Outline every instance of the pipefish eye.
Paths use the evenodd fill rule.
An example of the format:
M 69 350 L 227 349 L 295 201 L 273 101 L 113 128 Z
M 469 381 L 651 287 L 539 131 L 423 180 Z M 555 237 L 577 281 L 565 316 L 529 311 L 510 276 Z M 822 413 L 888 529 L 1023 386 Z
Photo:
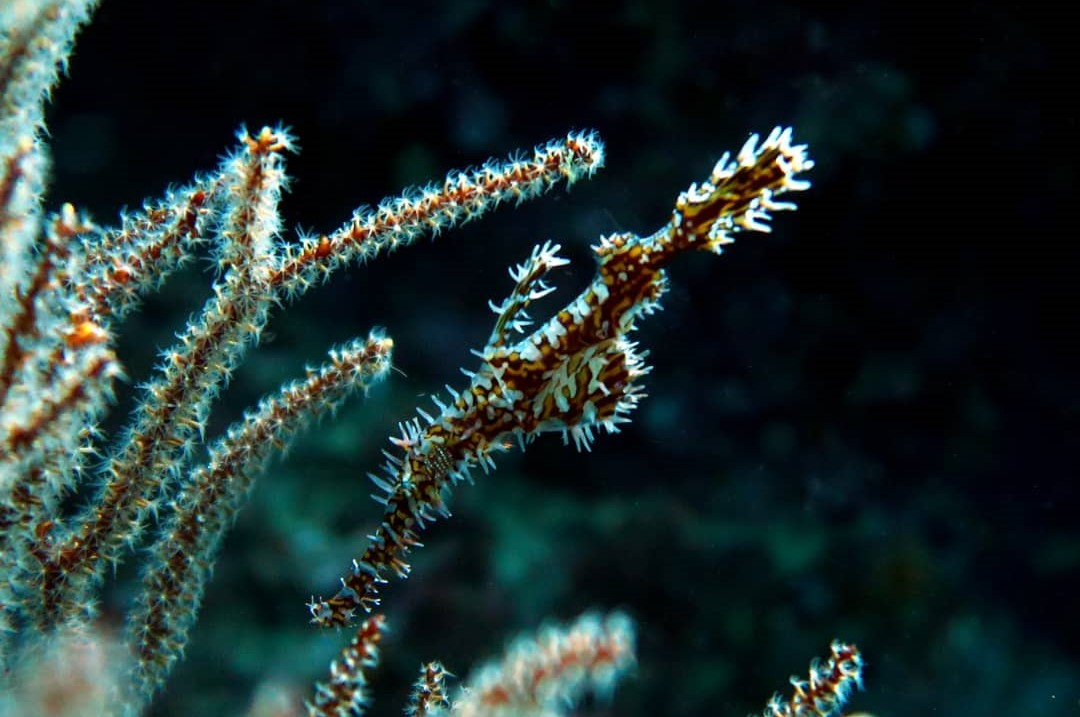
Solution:
M 428 474 L 433 480 L 441 480 L 447 477 L 454 467 L 454 460 L 452 455 L 448 449 L 441 445 L 435 445 L 425 457 L 425 461 Z

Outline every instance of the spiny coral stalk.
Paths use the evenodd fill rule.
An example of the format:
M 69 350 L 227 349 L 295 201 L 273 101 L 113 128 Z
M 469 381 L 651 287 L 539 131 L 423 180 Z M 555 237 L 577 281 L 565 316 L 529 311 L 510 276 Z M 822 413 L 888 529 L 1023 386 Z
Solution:
M 378 645 L 382 638 L 385 627 L 385 617 L 376 613 L 362 623 L 351 642 L 331 665 L 329 680 L 316 684 L 314 699 L 306 704 L 309 717 L 359 717 L 370 700 L 367 689 L 368 673 L 378 665 Z
M 53 541 L 42 571 L 43 618 L 47 623 L 64 622 L 75 618 L 91 585 L 104 577 L 104 566 L 120 561 L 124 547 L 137 538 L 161 494 L 178 482 L 185 455 L 194 448 L 193 438 L 201 433 L 218 388 L 239 362 L 247 346 L 255 342 L 268 317 L 273 297 L 264 284 L 274 258 L 273 243 L 279 229 L 277 206 L 285 181 L 282 153 L 292 145 L 286 133 L 265 128 L 255 137 L 241 131 L 242 149 L 223 163 L 227 200 L 220 220 L 218 258 L 221 273 L 200 316 L 190 323 L 177 345 L 166 351 L 160 378 L 148 383 L 127 435 L 103 469 L 107 479 L 88 512 L 77 520 L 77 527 Z
M 446 678 L 451 675 L 440 662 L 434 661 L 421 666 L 420 675 L 414 685 L 410 702 L 405 711 L 406 717 L 423 717 L 439 714 L 450 706 L 446 688 Z
M 391 365 L 392 340 L 375 332 L 365 340 L 358 340 L 330 352 L 330 362 L 308 370 L 307 379 L 284 385 L 277 393 L 262 400 L 258 406 L 211 447 L 208 462 L 194 471 L 190 481 L 183 487 L 154 547 L 142 579 L 143 589 L 128 619 L 128 644 L 134 648 L 135 669 L 127 702 L 133 714 L 160 687 L 170 668 L 184 650 L 218 546 L 252 486 L 255 476 L 274 451 L 281 451 L 304 424 L 334 411 L 351 393 L 365 389 L 384 378 Z
M 762 142 L 754 134 L 734 159 L 724 154 L 705 183 L 693 185 L 679 196 L 668 224 L 645 238 L 626 233 L 603 238 L 593 249 L 599 262 L 592 282 L 560 311 L 523 338 L 514 337 L 530 324 L 525 308 L 551 290 L 542 277 L 566 261 L 557 256 L 558 245 L 544 244 L 510 274 L 517 283 L 509 299 L 492 307 L 499 316 L 476 371 L 466 371 L 471 383 L 460 392 L 448 387 L 449 401 L 435 400 L 437 415 L 418 410 L 420 418 L 403 423 L 381 476 L 370 476 L 378 489 L 376 499 L 385 506 L 382 522 L 334 597 L 312 600 L 309 607 L 314 622 L 328 627 L 351 623 L 357 611 L 370 611 L 378 602 L 378 588 L 391 575 L 407 577 L 409 551 L 420 544 L 420 533 L 429 521 L 450 515 L 446 502 L 448 488 L 466 478 L 476 465 L 486 471 L 495 466 L 492 455 L 515 442 L 523 447 L 543 432 L 557 431 L 580 448 L 588 448 L 597 430 L 615 433 L 642 396 L 639 380 L 648 370 L 635 344 L 626 339 L 639 317 L 653 313 L 667 285 L 664 267 L 685 251 L 702 250 L 718 253 L 742 230 L 769 232 L 770 212 L 796 208 L 778 197 L 810 186 L 801 176 L 813 166 L 803 145 L 792 145 L 790 129 L 775 128 Z
M 452 226 L 473 220 L 507 201 L 517 204 L 540 195 L 562 181 L 569 185 L 592 175 L 604 163 L 604 146 L 594 132 L 571 132 L 567 136 L 536 147 L 531 158 L 516 155 L 503 162 L 489 160 L 478 169 L 450 172 L 441 185 L 432 184 L 408 190 L 398 197 L 384 200 L 375 209 L 359 209 L 348 223 L 332 234 L 304 237 L 298 250 L 288 246 L 280 263 L 268 280 L 282 296 L 293 296 L 325 278 L 338 266 L 351 261 L 367 261 L 383 251 L 393 251 L 428 233 L 436 235 Z
M 803 680 L 793 676 L 790 680 L 793 692 L 787 700 L 778 694 L 771 699 L 761 717 L 833 717 L 839 715 L 854 689 L 862 689 L 862 677 L 863 661 L 857 646 L 834 641 L 830 647 L 831 655 L 823 661 L 815 660 L 811 663 L 808 679 Z
M 66 67 L 76 34 L 92 13 L 97 0 L 56 0 L 52 2 L 32 2 L 28 0 L 5 0 L 0 6 L 0 159 L 0 282 L 0 326 L 8 325 L 10 304 L 5 299 L 23 285 L 38 231 L 48 163 L 44 141 L 44 105 L 52 88 Z M 5 350 L 8 337 L 0 334 L 0 353 Z
M 616 682 L 635 664 L 634 629 L 630 619 L 621 613 L 613 613 L 603 617 L 592 614 L 582 615 L 569 625 L 547 627 L 534 637 L 523 637 L 511 646 L 501 660 L 484 665 L 472 675 L 453 700 L 450 710 L 432 711 L 433 715 L 453 714 L 459 717 L 512 717 L 520 715 L 560 715 L 589 691 L 605 698 L 610 695 Z
M 616 683 L 635 663 L 635 635 L 633 623 L 626 615 L 617 612 L 604 616 L 586 613 L 567 625 L 549 625 L 534 635 L 522 636 L 509 647 L 501 658 L 482 665 L 457 691 L 452 699 L 447 695 L 446 680 L 451 674 L 437 661 L 422 666 L 406 715 L 412 717 L 523 717 L 527 715 L 558 717 L 588 693 L 609 697 Z M 359 717 L 369 703 L 367 686 L 369 672 L 377 666 L 378 654 L 376 649 L 386 627 L 382 614 L 375 614 L 362 622 L 353 639 L 331 667 L 329 681 L 316 685 L 315 699 L 307 704 L 309 717 Z

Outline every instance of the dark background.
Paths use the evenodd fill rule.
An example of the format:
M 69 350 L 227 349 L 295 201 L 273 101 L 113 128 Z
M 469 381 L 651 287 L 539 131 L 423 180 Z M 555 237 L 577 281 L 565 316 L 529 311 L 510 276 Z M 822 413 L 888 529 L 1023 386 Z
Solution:
M 446 383 L 459 386 L 494 318 L 485 307 L 512 287 L 504 269 L 550 238 L 575 262 L 555 275 L 565 301 L 592 276 L 588 245 L 616 230 L 651 232 L 665 221 L 677 193 L 753 132 L 791 123 L 818 163 L 798 213 L 778 216 L 773 236 L 745 235 L 721 257 L 689 257 L 672 268 L 672 291 L 637 335 L 655 367 L 633 424 L 581 455 L 552 436 L 501 460 L 499 472 L 454 491 L 452 519 L 429 530 L 410 579 L 384 592 L 390 627 L 371 715 L 399 714 L 420 661 L 437 658 L 461 676 L 519 632 L 590 609 L 624 609 L 639 625 L 639 668 L 619 686 L 614 702 L 581 708 L 598 715 L 741 715 L 757 710 L 834 637 L 857 642 L 865 653 L 867 690 L 852 706 L 882 715 L 1072 715 L 1080 713 L 1080 559 L 1074 446 L 1079 425 L 1074 81 L 1060 66 L 1067 54 L 1053 36 L 1071 25 L 1034 5 L 860 2 L 855 4 L 638 2 L 143 2 L 107 0 L 82 37 L 51 112 L 55 167 L 52 205 L 71 200 L 102 222 L 215 164 L 239 126 L 286 122 L 303 149 L 288 165 L 295 181 L 283 207 L 287 225 L 330 232 L 357 206 L 575 129 L 596 128 L 607 140 L 608 167 L 594 179 L 348 272 L 278 314 L 213 415 L 215 432 L 335 343 L 384 325 L 395 339 L 398 369 L 388 383 L 309 432 L 263 479 L 225 547 L 194 640 L 154 714 L 242 714 L 258 689 L 277 686 L 304 696 L 348 635 L 321 634 L 306 623 L 309 595 L 330 593 L 380 516 L 364 474 L 378 466 L 385 436 Z M 123 328 L 123 356 L 136 383 L 207 294 L 207 261 L 173 281 Z M 122 579 L 111 590 L 106 618 L 119 625 L 129 587 Z

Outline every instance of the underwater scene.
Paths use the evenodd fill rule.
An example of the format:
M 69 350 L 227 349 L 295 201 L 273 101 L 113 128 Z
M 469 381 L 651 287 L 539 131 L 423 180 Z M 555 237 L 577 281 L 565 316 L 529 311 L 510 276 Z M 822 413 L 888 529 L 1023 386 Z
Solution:
M 745 2 L 491 2 L 0 0 L 0 234 L 6 246 L 0 282 L 0 629 L 0 717 L 44 715 L 470 715 L 858 717 L 1080 715 L 1080 538 L 1075 441 L 1080 437 L 1080 251 L 1065 212 L 1076 196 L 1075 115 L 1063 73 L 1065 19 L 1009 3 L 961 4 Z

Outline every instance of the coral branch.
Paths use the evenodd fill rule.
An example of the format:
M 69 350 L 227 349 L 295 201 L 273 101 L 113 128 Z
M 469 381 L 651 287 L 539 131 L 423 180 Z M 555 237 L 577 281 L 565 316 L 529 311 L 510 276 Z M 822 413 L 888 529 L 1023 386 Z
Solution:
M 303 426 L 325 414 L 331 413 L 351 394 L 384 379 L 390 368 L 392 341 L 377 332 L 364 341 L 358 340 L 330 352 L 330 362 L 316 369 L 309 369 L 306 380 L 286 384 L 277 394 L 263 399 L 257 409 L 226 431 L 226 436 L 211 448 L 208 463 L 195 471 L 175 501 L 175 506 L 151 552 L 150 562 L 143 576 L 143 589 L 128 620 L 128 641 L 137 663 L 129 702 L 138 704 L 148 699 L 161 684 L 184 649 L 220 541 L 243 504 L 256 476 L 273 451 L 283 451 L 289 440 Z
M 460 717 L 507 717 L 526 714 L 559 715 L 589 691 L 605 696 L 610 695 L 615 683 L 635 663 L 634 630 L 629 618 L 619 612 L 602 618 L 591 614 L 583 615 L 569 626 L 547 628 L 534 638 L 522 638 L 511 647 L 500 661 L 484 666 L 473 675 L 453 702 L 452 713 Z
M 340 657 L 332 663 L 328 682 L 316 684 L 314 700 L 306 704 L 309 717 L 356 717 L 362 713 L 369 700 L 367 689 L 367 674 L 378 664 L 378 646 L 385 628 L 385 618 L 381 615 L 374 615 L 363 622 L 351 642 L 342 652 Z
M 84 235 L 82 246 L 84 270 L 73 278 L 73 290 L 87 306 L 89 313 L 104 325 L 123 318 L 145 294 L 158 290 L 169 274 L 193 256 L 195 250 L 207 237 L 213 206 L 219 202 L 224 176 L 219 174 L 199 179 L 184 189 L 168 191 L 163 200 L 146 206 L 142 212 L 122 216 L 120 225 L 112 229 L 97 231 Z
M 589 177 L 604 164 L 604 149 L 598 135 L 591 133 L 573 133 L 535 148 L 532 159 L 511 158 L 502 162 L 490 160 L 475 170 L 450 172 L 441 185 L 428 185 L 382 201 L 376 209 L 358 209 L 348 223 L 332 234 L 303 238 L 299 250 L 290 249 L 268 281 L 282 296 L 294 296 L 326 278 L 337 267 L 346 263 L 370 260 L 382 252 L 406 246 L 427 233 L 434 234 L 479 217 L 508 200 L 517 204 L 538 196 L 564 180 L 568 186 L 581 179 Z
M 414 686 L 409 706 L 405 710 L 407 717 L 425 717 L 439 714 L 450 706 L 449 700 L 446 694 L 446 678 L 450 675 L 439 662 L 429 662 L 421 667 L 420 674 Z
M 77 527 L 58 541 L 42 569 L 42 618 L 46 623 L 67 621 L 87 604 L 87 593 L 104 577 L 103 566 L 120 561 L 123 548 L 138 537 L 149 513 L 159 504 L 160 496 L 179 480 L 183 457 L 191 453 L 195 436 L 201 435 L 212 399 L 267 320 L 272 299 L 264 284 L 272 258 L 272 240 L 279 229 L 276 207 L 284 181 L 281 152 L 291 146 L 287 134 L 264 128 L 257 136 L 240 133 L 242 149 L 223 163 L 222 173 L 227 179 L 219 261 L 223 271 L 200 317 L 190 324 L 177 345 L 166 351 L 161 377 L 147 386 L 127 436 L 105 466 L 106 482 L 88 513 L 77 520 Z
M 786 700 L 777 694 L 771 699 L 761 717 L 833 717 L 839 714 L 854 688 L 862 689 L 862 658 L 856 646 L 834 641 L 830 647 L 831 655 L 822 662 L 816 660 L 811 664 L 808 680 L 802 680 L 793 676 L 790 680 L 793 690 L 792 696 Z
M 25 267 L 37 232 L 47 169 L 44 144 L 39 140 L 44 130 L 44 104 L 67 62 L 77 32 L 93 11 L 97 0 L 56 0 L 52 2 L 31 2 L 8 0 L 0 5 L 0 156 L 3 160 L 0 176 L 0 240 L 2 247 L 0 258 L 0 297 L 9 296 L 25 277 Z M 0 301 L 0 325 L 7 325 L 6 302 Z M 6 348 L 0 343 L 0 353 Z

